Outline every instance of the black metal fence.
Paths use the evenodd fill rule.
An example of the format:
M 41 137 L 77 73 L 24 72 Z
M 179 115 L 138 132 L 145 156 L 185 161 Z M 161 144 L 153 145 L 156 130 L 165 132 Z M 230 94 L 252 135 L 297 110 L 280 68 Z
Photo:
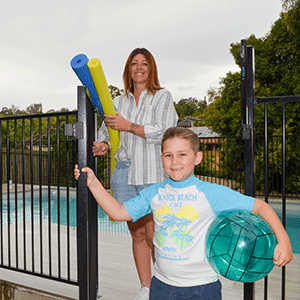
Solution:
M 70 202 L 70 194 L 74 192 L 74 183 L 72 174 L 76 153 L 76 143 L 63 135 L 63 124 L 71 122 L 75 122 L 77 118 L 77 112 L 59 113 L 5 117 L 0 119 L 0 234 L 0 267 L 42 277 L 73 284 L 77 284 L 77 270 L 72 272 L 71 265 L 76 264 L 76 237 L 74 229 L 74 216 L 70 214 L 70 205 L 75 206 L 76 196 Z
M 92 231 L 85 224 L 78 232 L 77 221 L 84 221 L 87 215 L 91 215 L 90 202 L 94 205 L 96 201 L 80 201 L 81 208 L 77 208 L 77 196 L 73 174 L 74 163 L 78 162 L 78 153 L 90 153 L 86 141 L 79 141 L 64 135 L 64 124 L 75 124 L 79 119 L 77 111 L 51 114 L 19 116 L 0 118 L 0 267 L 29 274 L 80 286 L 80 280 L 83 286 L 82 290 L 84 294 L 80 299 L 86 299 L 85 295 L 95 294 L 97 281 L 93 282 L 94 287 L 90 290 L 88 277 L 84 275 L 79 276 L 78 269 L 83 275 L 90 271 L 89 266 L 97 266 L 95 262 L 87 260 L 87 253 L 78 254 L 89 249 L 97 249 L 95 242 L 90 235 Z M 288 136 L 271 135 L 271 136 L 255 136 L 255 196 L 281 198 L 286 196 L 293 199 L 300 199 L 299 144 L 299 135 Z M 196 168 L 196 174 L 204 180 L 228 186 L 243 193 L 245 192 L 244 151 L 244 142 L 242 137 L 207 137 L 199 140 L 204 156 L 203 162 Z M 100 181 L 109 189 L 109 156 L 98 158 L 97 168 Z M 78 249 L 78 237 L 87 245 Z M 89 198 L 87 189 L 80 188 L 85 191 L 84 199 Z M 266 163 L 266 147 L 270 153 Z M 81 144 L 82 151 L 78 151 L 78 144 Z M 89 108 L 89 114 L 93 114 L 93 109 Z M 83 90 L 81 97 L 86 97 Z M 91 149 L 91 139 L 88 145 Z M 92 209 L 93 214 L 97 211 Z
M 240 192 L 244 194 L 244 143 L 241 137 L 234 137 L 224 137 L 200 138 L 200 148 L 203 153 L 203 161 L 196 168 L 195 173 L 204 180 L 224 185 Z M 283 175 L 282 171 L 283 157 L 282 153 L 283 145 L 283 137 L 278 135 L 270 135 L 268 138 L 268 149 L 270 157 L 268 164 L 268 169 L 266 172 L 265 151 L 265 136 L 255 136 L 255 197 L 264 197 L 267 189 L 269 197 L 276 198 L 282 198 L 283 185 Z M 285 190 L 289 199 L 300 199 L 300 135 L 287 135 L 285 141 L 286 145 L 285 174 Z M 265 176 L 267 171 L 268 177 Z

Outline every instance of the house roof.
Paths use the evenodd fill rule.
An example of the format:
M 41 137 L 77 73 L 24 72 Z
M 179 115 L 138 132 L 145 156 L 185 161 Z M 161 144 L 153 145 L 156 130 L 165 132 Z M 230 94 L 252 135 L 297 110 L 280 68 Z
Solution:
M 216 133 L 211 130 L 210 128 L 206 127 L 192 127 L 188 128 L 190 129 L 198 135 L 198 137 L 205 138 L 210 138 L 219 137 L 219 134 Z
M 179 122 L 177 126 L 180 127 L 191 127 L 192 125 L 192 120 L 188 119 L 184 119 L 183 121 Z

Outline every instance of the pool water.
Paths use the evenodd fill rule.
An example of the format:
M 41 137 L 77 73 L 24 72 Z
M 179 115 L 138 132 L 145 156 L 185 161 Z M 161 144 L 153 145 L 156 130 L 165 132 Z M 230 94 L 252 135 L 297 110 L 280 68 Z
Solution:
M 291 243 L 292 245 L 293 253 L 298 254 L 300 254 L 300 202 L 299 204 L 295 203 L 288 203 L 287 205 L 286 216 L 286 230 L 290 238 Z M 282 221 L 282 217 L 281 204 L 277 203 L 270 203 L 270 204 L 277 214 Z
M 17 217 L 17 222 L 23 222 L 25 217 L 25 221 L 30 221 L 48 223 L 50 218 L 50 224 L 58 224 L 58 219 L 60 225 L 67 225 L 68 218 L 69 216 L 69 226 L 77 226 L 76 219 L 76 194 L 74 191 L 70 191 L 70 196 L 68 204 L 66 190 L 60 190 L 59 196 L 57 190 L 52 189 L 50 193 L 50 200 L 49 202 L 48 190 L 43 190 L 42 195 L 42 201 L 39 200 L 39 191 L 33 191 L 33 199 L 31 202 L 31 192 L 26 192 L 25 210 L 23 203 L 23 193 L 17 193 L 17 211 L 14 194 L 11 194 L 9 203 L 10 215 L 8 219 L 8 205 L 7 196 L 3 194 L 2 205 L 2 213 L 0 217 L 3 225 L 11 224 L 15 223 Z M 287 206 L 287 212 L 286 229 L 291 241 L 293 253 L 300 254 L 300 204 L 294 203 L 289 203 Z M 102 231 L 116 233 L 123 233 L 128 234 L 129 232 L 126 222 L 110 222 L 105 212 L 98 205 L 98 229 Z M 281 218 L 281 207 L 280 203 L 271 203 L 271 205 L 279 217 Z M 68 212 L 67 203 L 69 206 L 69 214 Z M 40 221 L 40 214 L 42 219 Z
M 49 199 L 48 190 L 42 190 L 42 200 L 40 201 L 39 191 L 37 190 L 33 192 L 33 197 L 31 196 L 31 192 L 25 192 L 25 207 L 23 204 L 23 195 L 21 192 L 17 194 L 17 206 L 15 199 L 15 194 L 10 194 L 10 199 L 9 203 L 10 215 L 8 220 L 8 206 L 7 195 L 3 195 L 2 204 L 2 214 L 0 215 L 3 225 L 12 224 L 16 223 L 16 217 L 18 222 L 29 221 L 48 223 L 54 224 L 67 225 L 77 227 L 76 192 L 70 191 L 69 203 L 67 200 L 67 195 L 66 190 L 60 190 L 58 195 L 58 191 L 52 189 L 50 193 L 50 202 Z M 98 229 L 102 231 L 123 233 L 127 234 L 129 231 L 126 222 L 110 222 L 105 212 L 98 205 Z M 69 204 L 69 210 L 67 209 Z

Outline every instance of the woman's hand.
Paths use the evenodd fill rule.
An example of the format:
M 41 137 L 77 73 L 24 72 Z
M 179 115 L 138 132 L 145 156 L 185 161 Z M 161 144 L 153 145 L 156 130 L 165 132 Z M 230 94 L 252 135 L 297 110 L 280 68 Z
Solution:
M 93 142 L 93 144 L 92 151 L 94 156 L 101 156 L 107 154 L 109 148 L 109 144 L 105 141 L 101 141 L 103 142 Z
M 131 123 L 124 118 L 123 117 L 119 112 L 116 112 L 116 115 L 105 115 L 104 114 L 105 118 L 106 125 L 113 129 L 121 131 L 129 131 L 129 130 Z

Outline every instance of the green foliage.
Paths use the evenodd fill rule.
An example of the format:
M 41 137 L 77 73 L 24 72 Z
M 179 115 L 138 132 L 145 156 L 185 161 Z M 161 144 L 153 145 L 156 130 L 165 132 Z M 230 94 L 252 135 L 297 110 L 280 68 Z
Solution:
M 220 90 L 221 97 L 217 99 L 208 106 L 203 112 L 202 116 L 206 126 L 211 127 L 213 131 L 218 133 L 224 136 L 236 136 L 241 135 L 241 126 L 240 122 L 241 118 L 241 106 L 240 101 L 241 97 L 240 92 L 240 78 L 241 78 L 239 73 L 233 73 L 229 72 L 226 77 L 221 79 L 222 87 Z
M 252 35 L 246 40 L 247 45 L 252 45 L 255 50 L 255 96 L 260 97 L 289 96 L 300 95 L 300 0 L 287 0 L 283 2 L 285 10 L 280 17 L 272 26 L 271 31 L 261 38 Z M 241 99 L 240 90 L 241 78 L 239 72 L 233 73 L 229 72 L 220 82 L 222 86 L 217 90 L 209 90 L 209 105 L 204 111 L 202 116 L 206 126 L 210 127 L 222 136 L 241 136 Z M 282 136 L 283 131 L 282 124 L 283 116 L 281 103 L 274 103 L 267 108 L 270 161 L 270 165 L 268 173 L 270 182 L 270 189 L 276 189 L 280 192 L 282 181 L 282 158 L 283 144 L 279 140 L 274 144 L 275 137 Z M 285 103 L 285 132 L 290 138 L 286 143 L 286 169 L 287 191 L 291 192 L 295 188 L 299 188 L 299 171 L 296 175 L 295 163 L 299 163 L 300 152 L 299 147 L 292 145 L 297 138 L 300 124 L 300 103 Z M 257 144 L 255 149 L 256 155 L 255 160 L 256 164 L 256 184 L 258 189 L 264 188 L 263 171 L 257 171 L 257 169 L 264 165 L 264 144 Z M 256 137 L 263 136 L 265 132 L 265 106 L 261 104 L 255 108 L 255 117 L 254 124 Z M 235 61 L 239 66 L 240 60 L 239 55 L 240 43 L 232 43 L 230 51 Z M 221 158 L 234 168 L 234 159 L 230 162 L 231 151 Z M 281 154 L 275 156 L 275 152 Z
M 207 104 L 206 100 L 200 100 L 191 97 L 187 99 L 181 99 L 176 105 L 175 103 L 175 108 L 177 112 L 179 118 L 179 122 L 181 122 L 184 118 L 189 117 L 196 119 L 196 121 L 193 126 L 199 126 L 203 125 L 202 118 L 202 114 L 204 110 L 207 106 Z
M 112 99 L 113 99 L 118 96 L 120 96 L 123 92 L 124 94 L 124 90 L 123 89 L 119 89 L 119 88 L 112 85 L 109 85 L 108 87 L 110 91 L 110 93 L 112 97 Z

